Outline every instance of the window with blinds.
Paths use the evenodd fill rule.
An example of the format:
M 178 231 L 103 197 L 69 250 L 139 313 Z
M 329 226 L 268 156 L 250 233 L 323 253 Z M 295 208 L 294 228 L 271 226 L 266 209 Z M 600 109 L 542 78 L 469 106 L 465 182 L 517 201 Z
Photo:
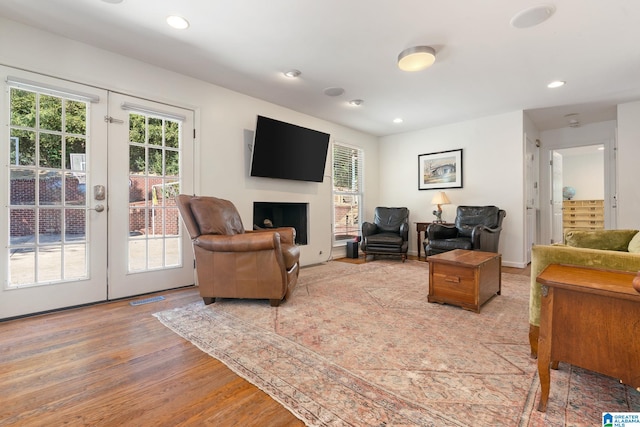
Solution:
M 337 143 L 333 143 L 333 193 L 334 215 L 333 237 L 335 242 L 352 240 L 358 236 L 361 226 L 361 219 L 360 210 L 362 199 L 362 177 L 364 154 L 361 149 Z

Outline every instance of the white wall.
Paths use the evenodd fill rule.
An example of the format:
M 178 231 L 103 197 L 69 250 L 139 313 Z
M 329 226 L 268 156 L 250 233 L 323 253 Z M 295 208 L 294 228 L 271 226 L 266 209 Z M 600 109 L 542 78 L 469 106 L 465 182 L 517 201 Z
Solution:
M 618 228 L 640 229 L 640 187 L 639 183 L 640 143 L 640 101 L 618 105 L 617 113 L 618 117 L 618 167 L 617 171 L 618 179 Z
M 247 144 L 251 140 L 257 114 L 267 116 L 331 134 L 331 139 L 359 147 L 365 151 L 366 166 L 364 187 L 368 205 L 376 205 L 378 201 L 378 145 L 376 137 L 303 114 L 135 60 L 35 29 L 0 17 L 0 48 L 2 64 L 28 70 L 195 110 L 197 135 L 196 162 L 196 189 L 198 194 L 209 195 L 230 199 L 236 205 L 246 228 L 252 227 L 253 201 L 295 202 L 310 203 L 309 244 L 301 247 L 301 265 L 308 265 L 327 260 L 331 256 L 332 242 L 331 179 L 327 176 L 322 184 L 249 177 L 249 152 Z M 329 152 L 325 174 L 331 175 L 331 156 Z
M 579 155 L 569 155 L 563 154 L 563 186 L 571 186 L 577 191 L 574 200 L 597 200 L 604 199 L 604 151 L 595 153 Z
M 380 182 L 380 201 L 387 206 L 405 206 L 410 208 L 410 222 L 426 222 L 434 219 L 432 212 L 434 208 L 430 202 L 436 190 L 418 190 L 418 155 L 463 148 L 463 188 L 444 190 L 453 204 L 443 206 L 443 220 L 454 221 L 457 205 L 495 205 L 506 211 L 507 215 L 503 223 L 499 249 L 503 256 L 503 264 L 507 266 L 522 267 L 526 265 L 524 258 L 524 208 L 523 189 L 524 185 L 523 168 L 523 115 L 520 111 L 380 138 L 379 158 Z M 415 226 L 413 223 L 410 235 L 410 253 L 417 254 Z

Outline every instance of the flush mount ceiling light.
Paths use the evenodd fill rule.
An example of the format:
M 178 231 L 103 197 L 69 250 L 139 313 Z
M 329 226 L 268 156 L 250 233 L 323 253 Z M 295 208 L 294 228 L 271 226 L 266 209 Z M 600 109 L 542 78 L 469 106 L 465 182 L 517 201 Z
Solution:
M 171 15 L 166 18 L 168 25 L 175 29 L 187 29 L 189 26 L 189 22 L 184 18 L 180 16 L 176 15 Z
M 419 71 L 427 68 L 435 62 L 436 56 L 436 50 L 429 46 L 416 46 L 405 49 L 398 55 L 398 67 L 404 71 Z
M 103 2 L 113 4 L 117 4 L 122 3 L 123 0 L 102 0 Z
M 552 81 L 554 82 L 550 82 L 547 86 L 549 88 L 558 88 L 563 86 L 567 83 L 564 81 Z
M 296 69 L 292 69 L 283 73 L 286 77 L 291 78 L 296 78 L 300 76 L 302 74 L 301 71 L 300 71 Z
M 511 26 L 520 29 L 532 27 L 542 23 L 551 17 L 555 11 L 555 6 L 551 5 L 538 5 L 518 12 L 510 21 Z
M 360 106 L 365 102 L 361 99 L 354 99 L 349 101 L 349 104 L 353 106 Z

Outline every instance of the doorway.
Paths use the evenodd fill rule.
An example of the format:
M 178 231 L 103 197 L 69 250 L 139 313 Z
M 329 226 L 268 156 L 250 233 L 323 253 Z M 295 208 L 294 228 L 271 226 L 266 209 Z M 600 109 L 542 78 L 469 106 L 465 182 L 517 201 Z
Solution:
M 611 179 L 614 162 L 609 161 L 606 143 L 595 144 L 551 150 L 551 162 L 550 166 L 552 206 L 551 220 L 552 242 L 562 242 L 565 231 L 573 229 L 582 230 L 589 230 L 609 228 L 615 228 L 615 217 L 612 213 L 612 207 L 609 201 L 615 198 L 615 180 Z
M 6 132 L 0 143 L 0 151 L 5 161 L 0 185 L 3 189 L 0 234 L 3 244 L 0 268 L 3 276 L 0 291 L 0 318 L 9 318 L 193 284 L 193 259 L 188 240 L 182 231 L 171 196 L 180 191 L 191 192 L 193 187 L 193 112 L 70 82 L 1 66 L 0 72 L 4 86 L 0 123 Z M 132 200 L 131 182 L 137 183 L 138 197 Z

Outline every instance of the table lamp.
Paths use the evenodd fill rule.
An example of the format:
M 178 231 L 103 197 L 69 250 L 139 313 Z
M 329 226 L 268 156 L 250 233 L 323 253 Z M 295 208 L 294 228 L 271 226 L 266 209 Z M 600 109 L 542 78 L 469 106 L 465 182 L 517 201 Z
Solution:
M 432 205 L 437 205 L 437 210 L 434 210 L 433 213 L 436 217 L 435 223 L 443 223 L 441 216 L 442 216 L 442 210 L 441 205 L 449 204 L 451 203 L 447 196 L 442 190 L 436 193 L 431 202 Z

